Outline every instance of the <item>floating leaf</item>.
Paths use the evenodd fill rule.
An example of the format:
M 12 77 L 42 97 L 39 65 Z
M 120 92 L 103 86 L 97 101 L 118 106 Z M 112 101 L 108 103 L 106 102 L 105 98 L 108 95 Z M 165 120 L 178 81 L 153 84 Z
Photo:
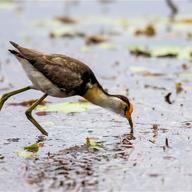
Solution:
M 61 23 L 68 24 L 74 24 L 78 23 L 78 20 L 75 18 L 67 16 L 58 16 L 60 17 L 56 17 L 53 19 L 60 21 Z
M 83 32 L 81 32 L 71 27 L 66 27 L 64 28 L 60 28 L 56 30 L 53 30 L 53 31 L 49 33 L 50 38 L 66 37 L 70 38 L 79 37 L 85 37 L 85 33 Z
M 134 34 L 137 36 L 144 35 L 150 37 L 151 37 L 156 35 L 156 31 L 153 25 L 151 24 L 147 25 L 145 28 L 141 29 L 137 29 Z
M 31 152 L 27 151 L 18 151 L 17 150 L 16 155 L 22 157 L 26 159 L 33 159 L 35 157 L 36 153 Z
M 105 37 L 101 35 L 89 35 L 91 36 L 86 36 L 86 43 L 87 45 L 98 44 L 103 42 L 107 40 L 106 37 Z
M 151 51 L 153 57 L 177 57 L 179 55 L 180 49 L 179 47 L 169 46 L 162 46 L 164 47 L 158 46 L 160 47 L 154 47 Z
M 182 84 L 179 82 L 178 81 L 175 85 L 176 90 L 176 94 L 178 94 L 183 91 Z
M 99 150 L 101 147 L 102 146 L 98 144 L 93 140 L 89 138 L 86 138 L 86 140 L 85 145 L 90 149 L 95 150 Z
M 192 18 L 177 18 L 179 19 L 175 19 L 174 22 L 174 23 L 185 24 L 192 25 Z
M 136 56 L 153 57 L 164 57 L 171 58 L 176 57 L 182 59 L 192 60 L 192 49 L 191 47 L 187 47 L 183 48 L 184 47 L 168 46 L 157 46 L 149 48 L 147 48 L 143 46 L 135 45 L 136 46 L 131 46 L 128 48 L 130 53 Z
M 61 112 L 68 113 L 83 112 L 89 109 L 91 105 L 90 104 L 89 102 L 64 102 L 66 103 L 53 104 L 45 106 L 40 106 L 36 109 L 43 111 L 50 112 Z
M 130 53 L 136 56 L 151 57 L 151 55 L 150 50 L 147 50 L 149 49 L 143 46 L 131 46 L 128 48 Z
M 39 144 L 35 143 L 34 144 L 27 146 L 24 147 L 24 150 L 35 153 L 38 152 L 39 148 Z

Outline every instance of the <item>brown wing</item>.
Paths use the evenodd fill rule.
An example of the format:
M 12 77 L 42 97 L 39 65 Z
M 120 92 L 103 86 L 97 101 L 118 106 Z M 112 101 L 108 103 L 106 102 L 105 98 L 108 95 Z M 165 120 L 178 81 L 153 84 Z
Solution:
M 35 59 L 30 61 L 36 69 L 37 69 L 41 72 L 50 80 L 56 85 L 64 91 L 68 93 L 72 92 L 77 93 L 81 90 L 85 88 L 86 84 L 90 81 L 91 77 L 94 76 L 92 72 L 89 67 L 77 60 L 63 55 L 53 54 L 51 55 L 44 55 Z
M 47 78 L 62 90 L 71 95 L 76 94 L 83 95 L 86 90 L 86 84 L 91 81 L 92 83 L 96 83 L 97 81 L 93 73 L 89 67 L 83 63 L 73 58 L 64 55 L 56 54 L 47 55 L 33 50 L 31 49 L 24 48 L 12 42 L 11 44 L 18 50 L 22 57 L 29 61 L 31 64 Z

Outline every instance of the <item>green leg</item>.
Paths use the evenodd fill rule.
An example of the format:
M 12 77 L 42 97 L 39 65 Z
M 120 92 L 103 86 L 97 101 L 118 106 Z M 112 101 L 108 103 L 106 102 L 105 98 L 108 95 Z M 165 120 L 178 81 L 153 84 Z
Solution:
M 34 110 L 36 106 L 40 104 L 47 96 L 47 94 L 44 94 L 41 98 L 34 103 L 32 105 L 25 113 L 27 117 L 37 128 L 42 134 L 47 135 L 49 134 L 41 127 L 41 125 L 33 118 L 32 114 L 33 109 Z
M 21 93 L 30 89 L 33 89 L 29 86 L 25 87 L 21 89 L 16 90 L 5 94 L 1 97 L 0 102 L 0 110 L 1 110 L 6 100 L 10 97 L 17 94 Z

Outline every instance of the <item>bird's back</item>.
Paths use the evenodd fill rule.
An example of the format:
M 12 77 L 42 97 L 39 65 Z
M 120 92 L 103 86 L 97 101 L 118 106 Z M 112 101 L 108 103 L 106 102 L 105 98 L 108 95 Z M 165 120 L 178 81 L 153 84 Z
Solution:
M 26 72 L 26 68 L 29 69 L 27 68 L 33 67 L 36 71 L 40 73 L 49 81 L 67 96 L 78 95 L 83 95 L 86 91 L 88 82 L 93 84 L 97 82 L 95 76 L 90 68 L 79 60 L 69 57 L 65 55 L 57 54 L 49 54 L 51 55 L 41 53 L 31 49 L 24 48 L 12 42 L 11 44 L 19 51 L 11 50 L 9 51 L 14 54 L 22 64 Z M 33 74 L 27 74 L 33 83 L 34 79 L 31 79 L 29 76 Z M 27 73 L 33 73 L 29 71 L 28 71 Z M 34 80 L 37 81 L 37 79 Z

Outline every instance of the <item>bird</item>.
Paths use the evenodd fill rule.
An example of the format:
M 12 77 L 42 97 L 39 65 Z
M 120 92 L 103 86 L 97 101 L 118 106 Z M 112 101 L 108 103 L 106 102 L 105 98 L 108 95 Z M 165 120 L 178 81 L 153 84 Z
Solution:
M 26 116 L 31 123 L 44 135 L 48 135 L 47 131 L 36 121 L 31 112 L 48 96 L 63 98 L 74 96 L 78 95 L 84 98 L 90 102 L 101 107 L 108 109 L 126 118 L 130 125 L 130 133 L 134 134 L 133 133 L 133 124 L 131 115 L 133 111 L 133 106 L 127 97 L 121 95 L 117 95 L 109 94 L 101 85 L 97 79 L 94 73 L 89 66 L 78 60 L 69 56 L 61 54 L 48 54 L 31 49 L 23 47 L 12 41 L 9 43 L 15 48 L 8 51 L 15 56 L 22 66 L 26 74 L 31 81 L 31 85 L 26 86 L 26 87 L 3 94 L 0 100 L 0 110 L 1 110 L 6 100 L 12 96 L 23 92 L 32 89 L 37 90 L 43 92 L 43 95 L 30 106 L 25 112 Z

